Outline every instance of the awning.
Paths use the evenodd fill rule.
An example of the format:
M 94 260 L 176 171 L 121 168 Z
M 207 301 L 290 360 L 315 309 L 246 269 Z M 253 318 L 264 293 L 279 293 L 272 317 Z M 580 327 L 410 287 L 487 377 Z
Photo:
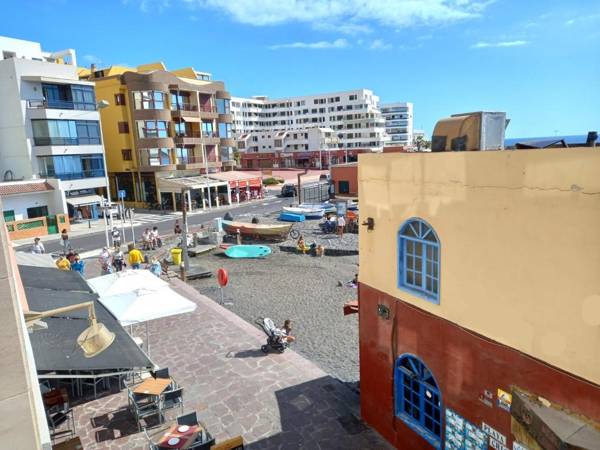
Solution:
M 76 80 L 65 78 L 58 78 L 36 75 L 25 75 L 20 78 L 27 81 L 32 81 L 49 83 L 58 84 L 66 84 L 73 85 L 73 84 L 80 85 L 93 86 L 96 84 L 93 82 L 80 80 Z
M 102 197 L 98 195 L 87 195 L 89 196 L 71 197 L 66 197 L 66 201 L 73 206 L 82 206 L 96 204 L 102 204 Z
M 83 278 L 76 271 L 64 271 L 54 267 L 39 267 L 19 265 L 19 272 L 23 286 L 43 289 L 48 290 L 73 291 L 92 293 L 91 289 Z M 30 306 L 31 310 L 35 308 Z
M 18 251 L 15 252 L 16 260 L 18 265 L 49 268 L 56 269 L 55 262 L 50 254 L 38 254 L 26 252 Z
M 204 189 L 208 186 L 211 187 L 226 186 L 227 182 L 219 182 L 203 176 L 199 176 L 197 177 L 162 178 L 158 178 L 158 182 L 160 191 L 165 192 L 171 192 L 180 193 L 182 188 L 193 189 Z
M 182 116 L 181 119 L 186 122 L 190 122 L 199 123 L 203 120 L 199 117 L 190 117 Z
M 43 320 L 49 326 L 44 330 L 37 330 L 29 334 L 37 371 L 80 370 L 90 371 L 95 370 L 137 370 L 145 368 L 152 368 L 153 364 L 118 322 L 97 299 L 96 294 L 88 293 L 25 287 L 25 292 L 30 308 L 36 311 L 43 311 L 89 301 L 94 301 L 97 320 L 115 334 L 115 340 L 107 349 L 92 358 L 86 358 L 75 340 L 89 325 L 87 309 L 61 314 Z M 53 270 L 60 272 L 57 268 Z

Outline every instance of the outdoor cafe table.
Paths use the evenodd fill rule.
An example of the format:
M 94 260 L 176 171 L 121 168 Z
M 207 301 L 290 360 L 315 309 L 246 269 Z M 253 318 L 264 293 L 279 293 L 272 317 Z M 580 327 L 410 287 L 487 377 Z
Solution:
M 188 449 L 195 441 L 198 435 L 202 431 L 202 427 L 198 425 L 191 426 L 184 432 L 178 431 L 181 425 L 177 424 L 173 424 L 165 433 L 159 441 L 157 445 L 161 448 L 176 449 Z M 177 437 L 178 441 L 174 444 L 169 444 L 169 440 Z
M 173 381 L 169 378 L 148 378 L 139 385 L 134 388 L 133 392 L 137 394 L 151 395 L 156 396 L 160 396 L 169 386 Z

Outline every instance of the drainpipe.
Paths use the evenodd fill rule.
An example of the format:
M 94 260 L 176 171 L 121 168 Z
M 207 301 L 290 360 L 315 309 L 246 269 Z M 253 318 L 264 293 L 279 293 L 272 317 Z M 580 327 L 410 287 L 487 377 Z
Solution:
M 308 169 L 304 169 L 304 173 L 300 173 L 297 175 L 298 183 L 298 204 L 301 204 L 302 202 L 302 196 L 301 181 L 301 177 L 307 174 L 308 173 Z

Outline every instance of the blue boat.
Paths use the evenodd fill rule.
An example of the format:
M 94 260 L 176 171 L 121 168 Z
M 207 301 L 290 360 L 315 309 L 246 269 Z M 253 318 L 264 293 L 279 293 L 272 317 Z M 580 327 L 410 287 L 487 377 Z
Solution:
M 231 258 L 262 258 L 268 256 L 272 251 L 270 247 L 262 245 L 235 245 L 228 247 L 225 251 L 225 255 Z
M 305 216 L 300 214 L 297 214 L 282 212 L 279 217 L 279 220 L 283 221 L 292 222 L 301 222 L 305 221 Z

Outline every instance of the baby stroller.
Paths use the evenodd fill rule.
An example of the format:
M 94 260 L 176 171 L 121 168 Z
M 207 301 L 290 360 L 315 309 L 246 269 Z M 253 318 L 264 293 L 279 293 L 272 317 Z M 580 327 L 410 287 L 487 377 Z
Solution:
M 285 332 L 276 327 L 272 319 L 268 318 L 259 318 L 254 322 L 260 326 L 267 336 L 267 343 L 261 346 L 261 350 L 265 353 L 269 353 L 270 349 L 279 353 L 283 353 L 288 346 L 289 345 L 287 341 Z

